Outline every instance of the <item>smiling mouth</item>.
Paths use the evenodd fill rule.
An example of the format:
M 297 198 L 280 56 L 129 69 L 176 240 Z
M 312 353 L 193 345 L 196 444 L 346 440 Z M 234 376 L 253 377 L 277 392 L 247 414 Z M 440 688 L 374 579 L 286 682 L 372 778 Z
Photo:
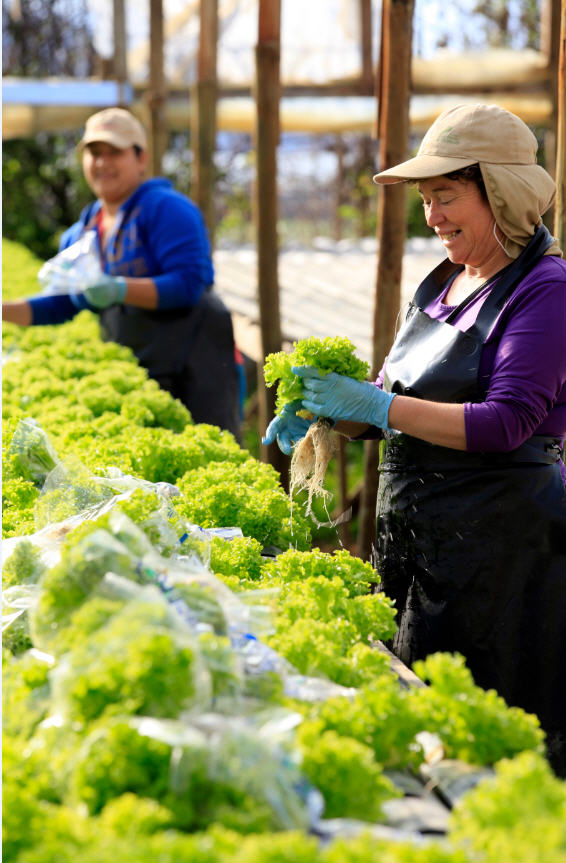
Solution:
M 460 231 L 461 230 L 457 230 L 449 233 L 441 233 L 437 231 L 437 236 L 443 241 L 450 241 L 457 237 L 459 235 Z

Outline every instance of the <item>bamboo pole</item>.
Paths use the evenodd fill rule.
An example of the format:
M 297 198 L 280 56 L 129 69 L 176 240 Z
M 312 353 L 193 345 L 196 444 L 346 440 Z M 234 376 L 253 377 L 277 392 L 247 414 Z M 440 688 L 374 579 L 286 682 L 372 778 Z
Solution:
M 384 0 L 382 8 L 382 27 L 378 87 L 379 106 L 378 111 L 379 159 L 380 171 L 406 159 L 409 134 L 409 113 L 412 31 L 414 0 Z M 403 183 L 380 188 L 378 196 L 378 258 L 374 309 L 372 378 L 377 376 L 393 338 L 400 305 L 402 265 L 406 227 L 406 197 Z M 378 478 L 378 442 L 370 441 L 365 444 L 364 463 L 364 478 L 358 540 L 358 555 L 364 559 L 370 559 L 375 530 L 375 512 Z
M 560 32 L 560 46 L 558 66 L 557 111 L 557 126 L 556 169 L 555 176 L 557 188 L 554 216 L 554 234 L 557 238 L 562 249 L 566 240 L 566 163 L 566 30 L 566 0 L 562 0 L 561 7 Z
M 337 159 L 335 187 L 333 222 L 333 233 L 335 242 L 339 242 L 342 238 L 343 228 L 343 224 L 341 208 L 344 203 L 345 171 L 345 162 L 344 162 L 346 150 L 344 139 L 341 135 L 337 135 L 335 140 L 334 149 Z
M 258 297 L 262 354 L 264 359 L 267 354 L 281 350 L 282 344 L 279 303 L 277 222 L 278 218 L 277 185 L 277 148 L 279 140 L 280 52 L 280 30 L 281 8 L 280 0 L 259 0 L 258 41 L 256 48 L 256 125 L 255 129 L 257 172 L 255 212 L 258 259 Z M 275 411 L 275 389 L 266 389 L 263 377 L 263 362 L 258 367 L 258 397 L 260 430 L 264 430 Z M 280 473 L 283 486 L 288 487 L 288 460 L 275 443 L 262 450 L 261 457 L 273 465 Z
M 153 176 L 161 174 L 162 166 L 162 159 L 166 142 L 164 58 L 163 33 L 163 0 L 150 0 L 150 49 L 149 84 L 147 92 L 147 100 L 149 112 L 150 169 Z
M 360 8 L 360 36 L 361 58 L 361 66 L 362 70 L 361 77 L 362 90 L 370 95 L 372 91 L 374 75 L 373 70 L 372 47 L 372 11 L 371 0 L 359 0 Z
M 125 91 L 125 85 L 127 81 L 127 58 L 126 33 L 125 0 L 113 0 L 113 75 L 118 84 L 118 97 L 117 104 L 121 107 L 126 107 Z
M 198 69 L 198 77 L 196 88 L 195 109 L 193 115 L 193 133 L 195 166 L 193 180 L 193 196 L 203 214 L 211 239 L 213 243 L 216 220 L 214 204 L 215 170 L 214 165 L 214 156 L 216 137 L 217 73 L 218 5 L 218 0 L 200 0 L 200 27 Z

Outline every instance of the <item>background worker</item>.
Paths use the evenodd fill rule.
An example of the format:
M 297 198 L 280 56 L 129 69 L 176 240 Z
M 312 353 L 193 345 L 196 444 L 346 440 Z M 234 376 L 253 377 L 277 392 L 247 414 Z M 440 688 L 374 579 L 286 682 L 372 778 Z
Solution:
M 241 397 L 231 315 L 212 288 L 214 277 L 210 246 L 204 221 L 198 207 L 163 178 L 144 179 L 148 160 L 146 132 L 132 113 L 120 108 L 108 108 L 89 117 L 79 147 L 85 179 L 97 199 L 83 210 L 78 221 L 61 236 L 60 250 L 69 248 L 89 231 L 95 232 L 100 271 L 80 292 L 43 294 L 3 306 L 3 319 L 23 326 L 63 323 L 85 308 L 98 312 L 103 337 L 130 347 L 152 378 L 187 406 L 195 422 L 208 422 L 239 435 Z
M 558 774 L 566 777 L 566 493 L 562 455 L 566 428 L 566 263 L 541 218 L 554 199 L 554 181 L 536 161 L 537 139 L 520 119 L 497 105 L 462 105 L 442 113 L 426 134 L 415 158 L 375 175 L 376 183 L 415 181 L 422 198 L 426 220 L 446 249 L 447 257 L 419 286 L 376 383 L 360 382 L 333 373 L 323 376 L 311 366 L 294 369 L 304 380 L 303 408 L 336 421 L 336 430 L 351 437 L 383 436 L 385 447 L 380 466 L 375 561 L 384 591 L 397 602 L 399 628 L 392 650 L 407 664 L 438 650 L 463 654 L 478 686 L 495 689 L 507 702 L 537 714 L 547 735 L 548 758 Z M 283 417 L 274 419 L 264 440 L 288 447 L 305 433 L 299 417 Z

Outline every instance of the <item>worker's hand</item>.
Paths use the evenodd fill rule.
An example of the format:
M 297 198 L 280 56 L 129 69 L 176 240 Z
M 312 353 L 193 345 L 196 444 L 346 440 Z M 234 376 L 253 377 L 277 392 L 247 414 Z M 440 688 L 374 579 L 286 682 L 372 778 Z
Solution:
M 262 444 L 267 445 L 271 444 L 276 440 L 281 451 L 286 455 L 290 455 L 294 445 L 305 436 L 312 422 L 297 416 L 296 411 L 302 409 L 302 404 L 299 399 L 285 406 L 281 414 L 275 417 L 270 423 L 262 440 Z
M 347 420 L 367 424 L 385 429 L 389 428 L 388 423 L 388 413 L 391 402 L 395 396 L 366 381 L 357 381 L 351 378 L 331 372 L 323 375 L 314 367 L 305 366 L 301 367 L 293 367 L 292 371 L 303 379 L 303 393 L 302 406 L 317 415 L 334 420 Z
M 126 279 L 122 277 L 115 277 L 102 273 L 99 279 L 85 288 L 84 295 L 88 302 L 96 308 L 103 309 L 123 301 L 126 293 Z

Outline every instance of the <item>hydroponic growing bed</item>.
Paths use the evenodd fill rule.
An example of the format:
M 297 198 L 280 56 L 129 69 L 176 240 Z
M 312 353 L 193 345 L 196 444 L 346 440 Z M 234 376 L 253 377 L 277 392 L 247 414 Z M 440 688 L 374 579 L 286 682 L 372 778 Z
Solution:
M 87 313 L 58 328 L 4 329 L 3 466 L 4 536 L 3 581 L 4 860 L 22 863 L 102 863 L 126 860 L 138 863 L 317 862 L 499 863 L 506 861 L 566 862 L 566 784 L 554 777 L 544 757 L 544 739 L 536 719 L 475 686 L 461 657 L 436 654 L 414 668 L 422 685 L 402 685 L 386 651 L 374 647 L 394 633 L 394 611 L 388 597 L 368 591 L 376 572 L 344 550 L 328 555 L 311 546 L 310 520 L 286 496 L 273 469 L 251 457 L 229 434 L 211 426 L 193 424 L 187 410 L 149 380 L 126 349 L 99 340 L 95 317 Z M 39 263 L 18 246 L 4 245 L 4 296 L 34 293 Z

